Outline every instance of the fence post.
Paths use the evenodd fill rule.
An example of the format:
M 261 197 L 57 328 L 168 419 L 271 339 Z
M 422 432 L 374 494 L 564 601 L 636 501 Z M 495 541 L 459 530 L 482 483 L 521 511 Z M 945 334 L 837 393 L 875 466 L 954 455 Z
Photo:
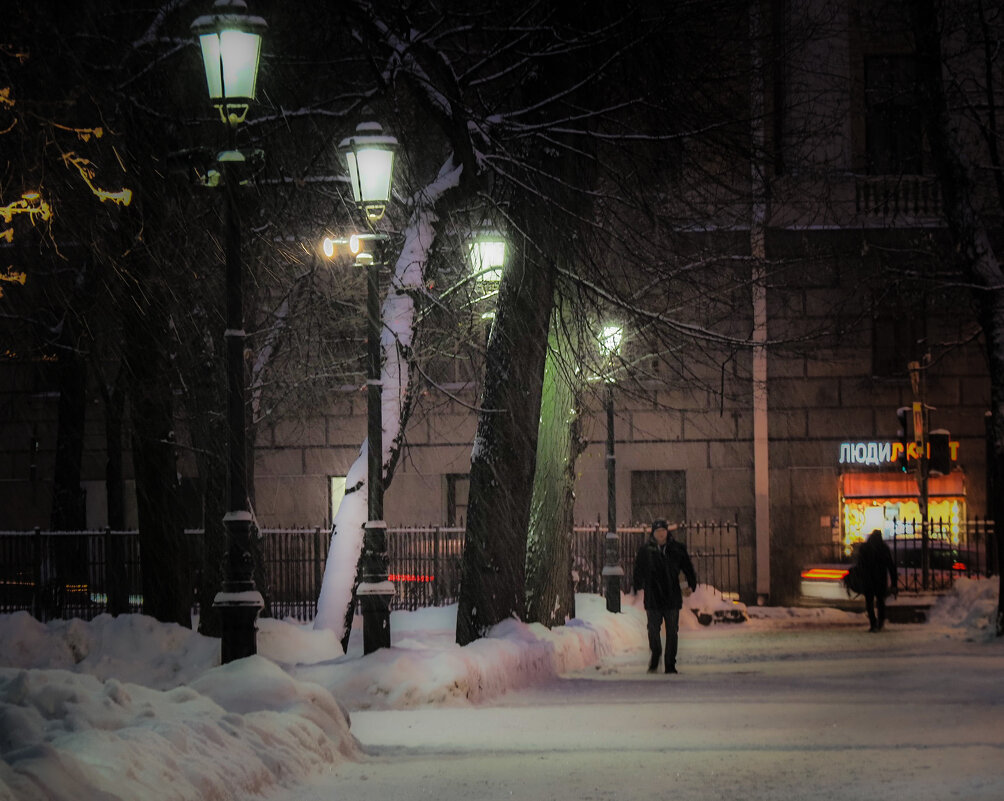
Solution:
M 42 581 L 42 565 L 43 559 L 41 529 L 35 526 L 33 538 L 33 610 L 33 616 L 44 623 L 47 619 L 46 614 L 46 605 L 43 598 L 44 592 Z
M 433 606 L 437 608 L 439 604 L 440 592 L 439 586 L 440 576 L 439 564 L 440 562 L 440 527 L 436 526 L 433 532 L 433 563 L 432 582 Z
M 320 527 L 316 526 L 314 533 L 313 554 L 312 552 L 314 577 L 311 597 L 315 599 L 319 598 L 322 581 L 320 552 L 321 548 Z M 316 605 L 315 610 L 316 615 Z
M 110 526 L 105 528 L 105 576 L 108 607 L 108 611 L 113 617 L 128 612 L 128 591 L 125 570 L 124 543 L 121 537 L 116 537 L 112 535 Z

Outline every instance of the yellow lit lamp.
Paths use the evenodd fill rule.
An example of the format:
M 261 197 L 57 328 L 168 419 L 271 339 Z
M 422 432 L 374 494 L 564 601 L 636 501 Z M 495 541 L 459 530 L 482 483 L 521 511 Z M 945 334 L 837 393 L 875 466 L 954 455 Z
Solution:
M 370 225 L 382 219 L 390 198 L 395 156 L 399 141 L 395 137 L 385 134 L 378 122 L 363 122 L 358 125 L 354 134 L 341 142 L 337 149 L 345 161 L 355 202 L 363 211 Z
M 250 103 L 255 99 L 262 36 L 268 25 L 263 18 L 249 14 L 244 0 L 216 0 L 212 13 L 198 17 L 190 27 L 200 43 L 210 99 L 218 110 L 224 123 L 234 127 L 245 120 Z
M 321 247 L 324 256 L 328 259 L 342 258 L 346 255 L 354 257 L 357 263 L 370 262 L 373 258 L 373 250 L 382 238 L 382 234 L 372 233 L 352 234 L 346 238 L 326 237 L 322 240 Z

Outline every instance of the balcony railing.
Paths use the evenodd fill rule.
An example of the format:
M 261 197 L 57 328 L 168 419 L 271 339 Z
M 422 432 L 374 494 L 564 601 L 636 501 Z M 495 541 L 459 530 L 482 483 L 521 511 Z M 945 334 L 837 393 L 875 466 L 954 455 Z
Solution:
M 902 176 L 855 176 L 855 207 L 859 216 L 887 219 L 898 217 L 919 218 L 935 218 L 941 216 L 943 209 L 940 188 L 936 180 L 925 176 L 906 175 Z

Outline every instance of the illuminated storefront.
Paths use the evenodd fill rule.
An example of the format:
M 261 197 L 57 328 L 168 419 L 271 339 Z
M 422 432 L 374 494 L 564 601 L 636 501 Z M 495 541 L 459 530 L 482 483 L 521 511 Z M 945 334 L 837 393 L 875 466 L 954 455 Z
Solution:
M 881 470 L 893 457 L 895 443 L 844 443 L 841 448 L 841 465 L 861 464 L 873 469 L 847 470 L 840 475 L 840 544 L 844 555 L 849 555 L 856 544 L 863 542 L 871 531 L 880 529 L 885 539 L 921 536 L 920 490 L 915 463 L 909 466 L 909 473 L 902 470 Z M 957 466 L 946 475 L 930 475 L 927 480 L 928 516 L 931 539 L 958 543 L 962 525 L 966 519 L 966 489 L 964 473 Z M 958 443 L 952 443 L 951 457 L 954 464 L 958 460 Z M 913 452 L 910 459 L 915 460 L 919 454 Z

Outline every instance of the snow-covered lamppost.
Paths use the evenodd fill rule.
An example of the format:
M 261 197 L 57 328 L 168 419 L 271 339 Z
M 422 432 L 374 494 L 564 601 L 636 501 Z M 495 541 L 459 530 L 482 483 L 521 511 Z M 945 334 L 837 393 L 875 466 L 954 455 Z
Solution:
M 623 336 L 623 328 L 618 325 L 608 325 L 603 328 L 599 343 L 605 369 L 602 377 L 606 388 L 605 404 L 607 427 L 606 471 L 607 475 L 607 531 L 605 539 L 603 575 L 607 611 L 616 613 L 621 611 L 621 579 L 624 573 L 620 560 L 620 546 L 616 520 L 616 467 L 614 425 L 614 392 L 613 363 L 618 354 Z
M 388 560 L 385 522 L 383 518 L 383 441 L 381 355 L 381 321 L 379 287 L 379 272 L 383 262 L 386 236 L 375 231 L 375 225 L 382 218 L 390 197 L 395 154 L 398 143 L 394 137 L 384 134 L 379 123 L 367 122 L 358 125 L 354 134 L 341 142 L 338 149 L 346 162 L 355 202 L 364 214 L 376 252 L 358 251 L 355 263 L 367 266 L 367 402 L 368 420 L 367 443 L 367 468 L 368 519 L 365 526 L 357 592 L 363 612 L 364 655 L 391 645 L 390 602 L 395 590 L 388 578 Z
M 236 128 L 245 119 L 250 102 L 254 101 L 262 35 L 267 26 L 262 18 L 248 14 L 244 0 L 216 0 L 212 13 L 196 18 L 191 27 L 201 47 L 210 99 L 219 111 L 228 133 L 228 149 L 219 155 L 226 208 L 225 256 L 226 260 L 226 325 L 228 460 L 228 507 L 224 519 L 227 541 L 226 571 L 221 590 L 214 599 L 214 606 L 220 610 L 222 632 L 221 659 L 224 664 L 256 653 L 256 618 L 264 602 L 254 583 L 250 542 L 252 518 L 248 500 L 246 409 L 245 340 L 243 304 L 243 268 L 241 260 L 241 225 L 236 197 L 240 179 L 237 171 L 246 158 L 236 147 Z

